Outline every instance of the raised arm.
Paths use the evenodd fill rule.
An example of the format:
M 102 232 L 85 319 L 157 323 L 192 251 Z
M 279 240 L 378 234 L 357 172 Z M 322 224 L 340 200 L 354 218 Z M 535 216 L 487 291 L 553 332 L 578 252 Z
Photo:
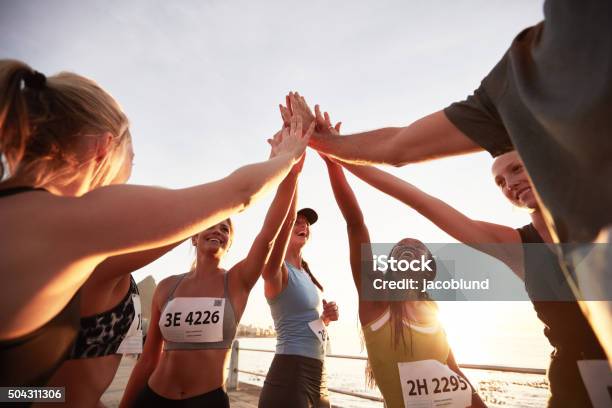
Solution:
M 518 249 L 518 245 L 478 245 L 482 244 L 518 244 L 522 241 L 517 231 L 510 227 L 482 221 L 474 220 L 460 212 L 443 201 L 424 192 L 413 185 L 401 179 L 374 167 L 342 163 L 345 168 L 368 184 L 408 205 L 427 218 L 441 229 L 459 241 L 475 247 L 499 259 L 512 268 L 514 272 L 522 278 L 523 272 L 521 267 L 522 261 L 515 258 L 519 255 L 512 249 Z
M 273 298 L 282 290 L 284 278 L 287 272 L 283 264 L 290 238 L 296 218 L 297 196 L 297 186 L 295 187 L 293 195 L 289 209 L 280 231 L 273 245 L 273 247 L 267 262 L 264 266 L 262 274 L 264 281 L 264 288 L 265 296 L 269 299 Z
M 338 206 L 346 222 L 347 228 L 347 235 L 349 243 L 350 261 L 352 275 L 359 299 L 359 315 L 362 325 L 367 324 L 381 314 L 387 303 L 383 301 L 369 301 L 362 298 L 362 286 L 363 282 L 362 275 L 364 266 L 370 266 L 371 262 L 363 262 L 362 260 L 372 260 L 369 232 L 365 224 L 363 215 L 355 195 L 347 181 L 341 166 L 328 158 L 322 156 L 327 166 L 331 186 Z M 371 278 L 364 281 L 368 284 L 373 277 L 373 272 L 369 273 Z
M 239 273 L 237 275 L 240 280 L 245 291 L 249 292 L 254 285 L 261 274 L 264 266 L 267 262 L 280 229 L 285 220 L 294 195 L 297 180 L 302 169 L 305 158 L 305 153 L 299 162 L 295 164 L 290 172 L 286 177 L 279 187 L 266 216 L 262 229 L 256 238 L 246 258 L 237 265 L 233 269 Z M 283 138 L 290 131 L 301 133 L 301 128 L 298 127 L 290 129 L 283 129 Z M 272 155 L 276 154 L 276 145 L 272 143 Z M 307 131 L 311 134 L 314 128 L 313 123 Z
M 223 179 L 215 182 L 177 190 L 131 185 L 113 186 L 97 189 L 79 198 L 54 198 L 60 204 L 50 206 L 47 219 L 56 219 L 49 212 L 56 209 L 57 223 L 55 231 L 59 231 L 63 228 L 71 230 L 65 234 L 74 239 L 64 241 L 71 252 L 85 256 L 108 256 L 160 247 L 182 240 L 227 218 L 234 213 L 242 211 L 269 189 L 280 183 L 303 154 L 308 138 L 295 132 L 282 139 L 278 148 L 278 155 L 264 162 L 244 166 Z
M 167 283 L 174 282 L 172 277 L 163 281 L 157 286 L 152 300 L 151 311 L 151 316 L 143 351 L 136 363 L 131 373 L 119 406 L 121 408 L 129 408 L 133 406 L 137 396 L 141 390 L 145 387 L 150 377 L 158 364 L 163 344 L 163 339 L 158 323 L 160 319 L 161 309 L 164 303 Z
M 269 189 L 279 184 L 304 153 L 308 140 L 300 134 L 284 138 L 279 145 L 279 155 L 264 162 L 242 167 L 222 180 L 188 188 L 173 190 L 155 187 L 127 185 L 115 185 L 96 189 L 80 197 L 62 197 L 49 194 L 37 193 L 40 197 L 29 210 L 33 214 L 44 213 L 44 217 L 22 217 L 19 228 L 26 232 L 32 232 L 24 252 L 38 252 L 42 248 L 47 251 L 49 241 L 53 243 L 53 263 L 44 268 L 38 267 L 39 259 L 34 257 L 24 262 L 40 270 L 40 274 L 1 277 L 0 284 L 12 285 L 17 296 L 4 299 L 2 335 L 8 338 L 18 336 L 38 327 L 60 311 L 90 276 L 98 265 L 109 257 L 162 247 L 187 238 L 223 220 L 247 207 Z
M 422 118 L 405 127 L 389 127 L 340 137 L 324 128 L 317 128 L 310 141 L 311 147 L 327 155 L 349 162 L 365 164 L 388 164 L 396 166 L 438 158 L 474 152 L 482 149 L 452 124 L 443 111 L 438 111 Z M 291 111 L 301 115 L 305 123 L 310 123 L 314 118 L 303 97 L 296 93 L 291 93 L 288 97 Z
M 262 194 L 279 183 L 286 175 L 296 161 L 292 155 L 285 154 L 261 163 L 245 166 L 222 180 L 198 186 L 176 190 L 139 186 L 114 186 L 95 190 L 79 199 L 68 199 L 75 222 L 72 228 L 76 236 L 98 237 L 73 243 L 74 252 L 110 255 L 148 249 L 169 244 L 188 237 L 217 223 L 246 208 L 255 200 L 260 198 Z M 91 221 L 99 218 L 101 222 L 83 222 L 86 218 Z M 116 208 L 122 208 L 121 214 Z

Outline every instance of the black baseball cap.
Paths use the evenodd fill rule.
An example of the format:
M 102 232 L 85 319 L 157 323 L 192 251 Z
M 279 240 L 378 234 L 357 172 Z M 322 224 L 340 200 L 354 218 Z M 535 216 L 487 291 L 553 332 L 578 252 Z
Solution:
M 317 222 L 318 218 L 318 215 L 313 209 L 309 208 L 301 208 L 297 213 L 297 215 L 301 215 L 305 217 L 310 225 L 312 225 Z

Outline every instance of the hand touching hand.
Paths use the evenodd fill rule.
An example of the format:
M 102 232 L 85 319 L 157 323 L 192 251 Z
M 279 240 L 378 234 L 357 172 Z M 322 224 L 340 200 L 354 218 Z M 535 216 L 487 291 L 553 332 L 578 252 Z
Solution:
M 304 124 L 308 125 L 315 120 L 315 116 L 312 112 L 310 108 L 303 97 L 297 92 L 290 92 L 286 97 L 286 102 L 287 104 L 286 109 L 292 116 L 296 115 L 302 118 Z M 285 120 L 286 112 L 282 119 Z M 281 115 L 283 115 L 283 109 L 281 109 Z
M 280 130 L 270 139 L 267 139 L 268 144 L 270 144 L 271 148 L 269 158 L 272 158 L 278 156 L 278 146 L 282 137 L 282 133 L 284 129 L 284 128 Z
M 338 122 L 335 126 L 332 126 L 330 117 L 328 112 L 324 112 L 324 115 L 321 115 L 320 106 L 315 104 L 315 124 L 316 122 L 315 131 L 318 132 L 324 131 L 334 135 L 339 136 L 340 129 L 342 122 Z
M 274 139 L 268 141 L 272 147 L 271 157 L 283 154 L 291 154 L 296 160 L 297 163 L 303 154 L 310 138 L 314 130 L 314 122 L 312 122 L 307 131 L 303 134 L 302 127 L 302 120 L 300 117 L 293 115 L 291 119 L 289 127 L 284 127 L 280 132 L 275 135 Z
M 339 135 L 340 128 L 342 123 L 340 121 L 334 126 L 331 125 L 331 120 L 329 115 L 326 111 L 322 116 L 319 105 L 315 105 L 315 122 L 317 123 L 316 127 L 322 127 L 327 128 L 330 134 Z M 331 157 L 320 152 L 318 152 L 320 156 L 325 162 L 329 167 L 335 167 L 340 165 L 336 160 Z

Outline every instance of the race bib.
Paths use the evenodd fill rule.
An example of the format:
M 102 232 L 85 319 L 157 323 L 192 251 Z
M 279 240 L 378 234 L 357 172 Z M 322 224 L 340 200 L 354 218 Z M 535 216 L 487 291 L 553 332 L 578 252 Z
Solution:
M 404 403 L 405 408 L 465 408 L 471 406 L 472 390 L 467 381 L 445 365 L 436 360 L 424 360 L 415 362 L 403 362 L 398 364 Z
M 308 324 L 310 328 L 315 335 L 323 346 L 324 348 L 328 339 L 328 334 L 325 326 L 321 318 L 318 319 L 310 322 Z
M 582 379 L 592 404 L 594 408 L 607 407 L 612 406 L 612 372 L 607 360 L 579 360 L 577 363 Z
M 117 354 L 142 354 L 143 340 L 142 320 L 140 296 L 136 294 L 132 294 L 132 299 L 135 311 L 135 316 L 125 337 L 117 349 Z
M 223 340 L 224 298 L 192 297 L 186 297 L 184 298 L 175 298 L 170 301 L 165 308 L 163 314 L 160 319 L 159 324 L 165 339 L 172 342 L 218 342 Z

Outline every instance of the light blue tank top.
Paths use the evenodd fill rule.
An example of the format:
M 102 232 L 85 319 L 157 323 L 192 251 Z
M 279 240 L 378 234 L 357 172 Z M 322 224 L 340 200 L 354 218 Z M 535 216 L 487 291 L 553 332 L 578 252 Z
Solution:
M 287 285 L 280 294 L 273 299 L 268 301 L 273 319 L 277 337 L 276 354 L 298 355 L 323 360 L 325 352 L 323 345 L 308 325 L 309 322 L 319 319 L 320 315 L 318 308 L 321 302 L 318 290 L 307 273 L 286 262 L 285 262 L 288 272 L 288 278 Z

